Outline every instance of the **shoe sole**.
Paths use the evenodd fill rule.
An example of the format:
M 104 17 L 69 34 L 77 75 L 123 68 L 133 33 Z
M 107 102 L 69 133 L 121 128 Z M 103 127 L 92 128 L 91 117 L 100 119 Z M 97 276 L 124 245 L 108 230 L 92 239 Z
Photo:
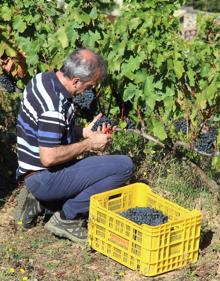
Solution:
M 17 223 L 21 221 L 22 217 L 24 211 L 27 198 L 29 193 L 26 188 L 27 187 L 22 187 L 22 188 L 18 195 L 16 199 L 17 199 L 17 205 L 14 211 L 14 217 L 15 223 Z
M 71 235 L 67 233 L 63 233 L 63 231 L 58 228 L 55 226 L 54 226 L 50 223 L 46 223 L 44 227 L 44 228 L 52 233 L 57 236 L 62 238 L 66 238 L 74 242 L 83 244 L 84 246 L 87 242 L 87 239 L 80 239 L 76 237 L 74 237 Z

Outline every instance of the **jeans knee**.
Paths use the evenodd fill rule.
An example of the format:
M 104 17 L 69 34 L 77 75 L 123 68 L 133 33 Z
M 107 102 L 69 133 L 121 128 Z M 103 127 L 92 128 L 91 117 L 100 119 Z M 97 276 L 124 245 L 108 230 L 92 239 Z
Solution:
M 129 176 L 130 176 L 134 173 L 135 167 L 135 166 L 131 158 L 130 157 L 125 155 L 124 157 L 123 155 L 123 160 L 124 162 L 122 166 L 124 167 L 124 172 Z

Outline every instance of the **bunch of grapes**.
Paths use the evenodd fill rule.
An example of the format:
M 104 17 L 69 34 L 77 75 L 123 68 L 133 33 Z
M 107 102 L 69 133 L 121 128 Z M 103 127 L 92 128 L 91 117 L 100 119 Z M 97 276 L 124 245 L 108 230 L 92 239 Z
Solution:
M 102 127 L 102 124 L 105 123 L 106 125 L 110 125 L 111 127 L 114 126 L 114 122 L 109 119 L 109 118 L 104 115 L 102 117 L 96 121 L 91 130 L 93 131 L 97 131 L 97 130 L 99 126 Z
M 1 74 L 3 75 L 0 75 L 0 85 L 9 93 L 15 92 L 15 87 L 9 76 L 5 74 Z
M 92 90 L 88 90 L 79 95 L 75 96 L 73 100 L 74 104 L 78 106 L 79 108 L 84 109 L 90 109 L 90 107 L 92 103 L 95 98 L 95 96 Z
M 153 208 L 145 207 L 138 207 L 134 208 L 131 208 L 119 214 L 122 216 L 140 225 L 143 224 L 154 226 L 166 223 L 168 221 L 168 217 L 166 216 L 160 211 Z
M 175 122 L 175 129 L 177 133 L 180 132 L 184 133 L 182 134 L 187 134 L 188 124 L 187 125 L 187 120 L 182 118 L 182 119 L 179 120 Z
M 135 129 L 135 125 L 134 121 L 130 120 L 132 119 L 127 118 L 125 119 L 126 125 L 126 129 Z
M 216 128 L 210 128 L 208 132 L 204 133 L 202 133 L 196 141 L 195 148 L 199 151 L 208 153 L 211 152 L 212 146 L 213 148 L 213 143 L 215 142 L 218 133 Z

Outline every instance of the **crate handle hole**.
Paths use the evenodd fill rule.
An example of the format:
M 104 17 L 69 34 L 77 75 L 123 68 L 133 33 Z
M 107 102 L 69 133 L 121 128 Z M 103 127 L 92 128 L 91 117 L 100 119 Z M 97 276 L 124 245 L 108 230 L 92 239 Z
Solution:
M 110 200 L 118 198 L 122 196 L 122 193 L 118 193 L 120 194 L 117 194 L 109 196 L 108 200 L 109 199 Z

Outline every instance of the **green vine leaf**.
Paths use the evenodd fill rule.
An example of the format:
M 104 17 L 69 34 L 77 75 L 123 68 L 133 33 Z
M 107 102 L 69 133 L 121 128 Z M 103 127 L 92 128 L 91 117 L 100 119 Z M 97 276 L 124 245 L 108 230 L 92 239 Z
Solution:
M 153 81 L 154 77 L 152 76 L 147 76 L 146 81 L 145 79 L 144 90 L 144 95 L 146 102 L 147 105 L 153 110 L 155 105 L 156 99 L 154 93 L 154 85 Z
M 15 16 L 13 20 L 13 28 L 19 32 L 22 33 L 24 32 L 27 26 L 23 19 L 22 20 L 22 16 L 18 15 L 19 16 Z
M 93 7 L 89 15 L 92 20 L 95 20 L 96 19 L 98 15 L 96 7 Z
M 174 70 L 176 74 L 178 79 L 180 79 L 182 76 L 185 70 L 184 71 L 183 63 L 180 61 L 174 61 Z
M 136 92 L 137 89 L 135 85 L 131 83 L 129 83 L 127 87 L 126 87 L 124 91 L 123 96 L 124 101 L 126 101 L 131 100 L 134 96 Z
M 5 42 L 3 38 L 2 42 L 0 42 L 0 58 L 4 53 L 5 52 L 7 56 L 12 57 L 16 57 L 17 53 L 14 49 Z M 1 40 L 1 36 L 0 38 Z
M 157 120 L 153 120 L 153 132 L 155 136 L 159 138 L 159 139 L 163 141 L 164 140 L 168 137 L 167 136 L 166 132 L 164 128 L 164 126 L 161 122 Z
M 189 69 L 189 71 L 187 73 L 189 79 L 189 83 L 191 87 L 195 86 L 195 72 L 191 69 Z
M 208 101 L 211 103 L 212 100 L 214 99 L 215 95 L 217 92 L 218 85 L 213 81 L 207 88 L 205 92 L 205 95 Z
M 12 17 L 12 10 L 6 5 L 5 5 L 1 7 L 0 10 L 2 19 L 6 21 L 10 21 Z
M 66 32 L 66 28 L 64 27 L 60 27 L 56 33 L 56 36 L 59 41 L 61 44 L 64 50 L 67 46 L 68 48 L 69 42 Z
M 206 96 L 202 93 L 198 93 L 196 97 L 196 99 L 197 107 L 202 110 L 206 108 L 207 102 Z

